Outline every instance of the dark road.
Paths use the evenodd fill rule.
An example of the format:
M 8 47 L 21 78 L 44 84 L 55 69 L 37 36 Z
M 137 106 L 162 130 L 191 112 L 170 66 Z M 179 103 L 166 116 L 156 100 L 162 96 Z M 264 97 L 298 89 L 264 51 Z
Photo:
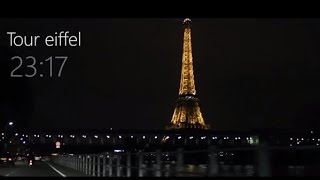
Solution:
M 71 177 L 82 176 L 86 176 L 86 175 L 80 172 L 75 171 L 69 168 L 54 164 L 48 162 L 36 161 L 33 166 L 29 167 L 27 163 L 28 162 L 17 161 L 15 167 L 4 166 L 0 166 L 0 178 L 1 176 L 8 177 Z

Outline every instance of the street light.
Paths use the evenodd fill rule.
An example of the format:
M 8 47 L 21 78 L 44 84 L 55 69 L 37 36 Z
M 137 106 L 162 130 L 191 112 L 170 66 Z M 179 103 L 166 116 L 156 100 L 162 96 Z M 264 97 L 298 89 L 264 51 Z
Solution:
M 10 121 L 5 125 L 5 129 L 4 142 L 4 147 L 5 153 L 7 150 L 7 140 L 8 126 L 13 126 L 13 122 L 11 121 Z

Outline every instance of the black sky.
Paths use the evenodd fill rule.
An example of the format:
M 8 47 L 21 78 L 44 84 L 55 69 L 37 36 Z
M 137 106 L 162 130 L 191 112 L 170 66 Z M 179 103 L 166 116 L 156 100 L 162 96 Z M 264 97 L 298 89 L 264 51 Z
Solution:
M 111 128 L 163 129 L 170 121 L 174 108 L 174 102 L 178 95 L 180 76 L 183 31 L 181 20 L 177 18 L 159 19 L 122 19 L 0 19 L 1 89 L 0 105 L 1 121 L 11 119 L 15 121 L 23 127 L 36 128 Z M 275 128 L 304 129 L 320 127 L 320 88 L 319 84 L 320 70 L 320 19 L 266 19 L 218 18 L 206 19 L 192 18 L 192 39 L 196 87 L 201 109 L 206 122 L 215 129 L 224 130 L 246 130 L 254 128 Z M 43 61 L 50 56 L 63 55 L 69 58 L 63 70 L 61 78 L 10 78 L 10 73 L 17 64 L 9 59 L 16 55 L 32 55 Z M 43 37 L 61 31 L 69 31 L 74 34 L 81 30 L 82 36 L 82 47 L 57 48 L 40 46 L 24 48 L 18 47 L 9 47 L 8 31 L 15 31 L 24 35 L 39 35 Z M 48 71 L 48 67 L 38 71 Z

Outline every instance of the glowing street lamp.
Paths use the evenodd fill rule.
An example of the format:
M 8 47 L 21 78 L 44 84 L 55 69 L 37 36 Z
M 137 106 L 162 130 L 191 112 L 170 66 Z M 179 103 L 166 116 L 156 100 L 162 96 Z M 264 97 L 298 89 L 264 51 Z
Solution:
M 7 133 L 8 135 L 8 126 L 13 126 L 13 122 L 11 121 L 9 121 L 5 126 L 4 142 L 4 150 L 7 151 L 7 144 L 8 138 L 7 140 L 8 136 Z

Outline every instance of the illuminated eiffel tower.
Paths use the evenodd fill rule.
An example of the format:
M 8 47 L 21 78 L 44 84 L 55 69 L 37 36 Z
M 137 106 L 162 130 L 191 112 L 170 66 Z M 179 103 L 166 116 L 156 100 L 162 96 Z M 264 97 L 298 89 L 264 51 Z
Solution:
M 208 129 L 211 127 L 205 123 L 199 106 L 199 100 L 196 96 L 196 91 L 195 86 L 193 66 L 192 48 L 191 39 L 191 20 L 187 18 L 183 21 L 184 29 L 183 51 L 182 62 L 181 79 L 180 83 L 179 96 L 177 100 L 173 115 L 170 124 L 165 129 L 176 129 L 193 128 L 204 129 Z

